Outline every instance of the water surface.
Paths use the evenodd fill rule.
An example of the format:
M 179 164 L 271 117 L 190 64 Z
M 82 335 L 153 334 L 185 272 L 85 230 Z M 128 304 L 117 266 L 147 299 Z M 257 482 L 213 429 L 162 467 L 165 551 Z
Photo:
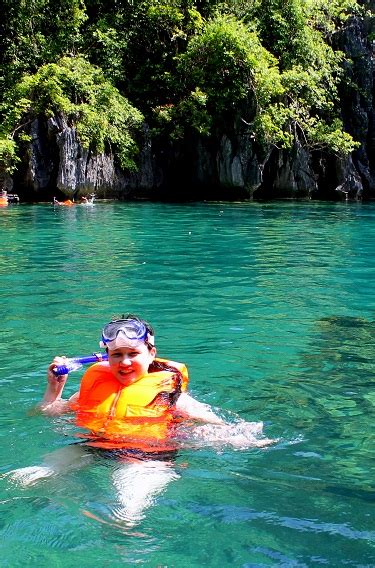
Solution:
M 71 425 L 63 418 L 50 419 L 30 412 L 44 393 L 46 367 L 55 354 L 86 355 L 98 349 L 99 331 L 111 315 L 128 311 L 138 313 L 155 324 L 159 355 L 186 362 L 191 376 L 190 391 L 199 399 L 249 421 L 264 420 L 267 435 L 280 439 L 272 448 L 237 450 L 226 447 L 186 448 L 180 451 L 174 467 L 180 478 L 168 485 L 136 528 L 129 529 L 110 522 L 107 511 L 114 498 L 111 480 L 114 464 L 104 459 L 26 489 L 0 478 L 0 549 L 2 566 L 89 567 L 131 565 L 178 567 L 348 566 L 375 567 L 374 482 L 374 373 L 372 359 L 374 339 L 375 204 L 287 202 L 280 203 L 206 204 L 98 203 L 93 207 L 54 208 L 48 205 L 13 206 L 0 210 L 0 227 L 3 244 L 0 254 L 0 280 L 2 336 L 0 347 L 0 382 L 2 394 L 0 469 L 3 474 L 13 469 L 42 463 L 44 455 L 74 441 Z M 71 374 L 66 394 L 77 390 L 80 374 Z

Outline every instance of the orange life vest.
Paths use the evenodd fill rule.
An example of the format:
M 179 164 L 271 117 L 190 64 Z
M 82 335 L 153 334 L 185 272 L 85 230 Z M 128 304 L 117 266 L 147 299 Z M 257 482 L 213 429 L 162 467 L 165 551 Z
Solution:
M 85 373 L 82 379 L 78 400 L 72 407 L 76 412 L 76 424 L 90 431 L 85 437 L 89 446 L 110 449 L 138 449 L 148 452 L 158 452 L 175 448 L 168 440 L 174 423 L 173 408 L 179 394 L 187 388 L 188 374 L 184 364 L 157 359 L 151 365 L 148 373 L 129 386 L 124 386 L 115 378 L 107 362 L 101 362 L 93 365 Z

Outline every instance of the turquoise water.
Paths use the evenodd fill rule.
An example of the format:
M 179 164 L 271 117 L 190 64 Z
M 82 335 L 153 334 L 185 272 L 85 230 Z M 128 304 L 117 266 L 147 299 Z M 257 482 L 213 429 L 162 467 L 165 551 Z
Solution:
M 144 519 L 133 529 L 111 521 L 108 511 L 114 498 L 111 477 L 115 464 L 103 457 L 86 466 L 28 487 L 21 487 L 4 476 L 0 481 L 0 566 L 76 567 L 138 565 L 156 567 L 256 567 L 375 566 L 374 483 L 374 375 L 372 359 L 374 342 L 375 204 L 287 202 L 281 203 L 209 204 L 96 203 L 94 207 L 53 208 L 49 205 L 13 206 L 0 210 L 1 235 L 0 276 L 2 339 L 0 346 L 0 382 L 2 394 L 0 472 L 40 464 L 46 454 L 66 446 L 74 440 L 72 426 L 66 418 L 47 418 L 31 412 L 45 389 L 45 369 L 55 354 L 85 355 L 97 350 L 99 330 L 112 314 L 130 310 L 150 320 L 156 328 L 159 355 L 186 362 L 191 376 L 190 391 L 196 398 L 250 421 L 264 420 L 266 434 L 280 440 L 270 448 L 238 450 L 225 446 L 186 447 L 179 452 L 174 468 L 179 478 L 169 484 L 146 512 Z M 77 391 L 79 372 L 70 375 L 67 394 Z

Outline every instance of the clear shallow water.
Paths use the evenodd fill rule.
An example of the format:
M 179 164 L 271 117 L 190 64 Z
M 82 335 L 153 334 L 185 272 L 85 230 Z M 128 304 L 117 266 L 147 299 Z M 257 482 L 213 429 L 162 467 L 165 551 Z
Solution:
M 156 326 L 159 355 L 188 363 L 193 396 L 248 420 L 264 420 L 266 433 L 281 440 L 271 448 L 238 451 L 225 447 L 184 448 L 179 454 L 174 468 L 180 477 L 171 483 L 133 530 L 108 521 L 107 511 L 114 498 L 110 479 L 115 466 L 110 460 L 98 459 L 88 466 L 24 489 L 0 478 L 0 566 L 115 566 L 137 564 L 155 567 L 252 566 L 375 566 L 374 479 L 374 368 L 372 360 L 374 339 L 375 205 L 287 202 L 263 204 L 202 204 L 98 203 L 94 207 L 54 208 L 47 205 L 9 207 L 0 211 L 0 227 L 3 245 L 0 255 L 0 310 L 2 325 L 0 352 L 0 385 L 2 394 L 0 472 L 41 463 L 44 455 L 71 443 L 73 432 L 65 418 L 49 419 L 29 412 L 45 391 L 45 368 L 55 354 L 84 355 L 98 350 L 98 332 L 112 314 L 130 311 L 141 314 Z M 80 372 L 71 375 L 66 394 L 76 392 Z

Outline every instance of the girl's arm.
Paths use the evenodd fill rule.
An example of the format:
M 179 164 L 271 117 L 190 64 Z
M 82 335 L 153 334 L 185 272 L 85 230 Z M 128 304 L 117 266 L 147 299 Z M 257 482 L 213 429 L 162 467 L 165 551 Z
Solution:
M 214 413 L 210 406 L 206 404 L 200 402 L 195 399 L 185 392 L 180 394 L 175 406 L 178 413 L 183 415 L 184 417 L 212 424 L 225 424 L 224 420 Z
M 66 364 L 66 357 L 55 357 L 53 361 L 48 367 L 47 378 L 48 384 L 42 400 L 38 405 L 38 409 L 44 414 L 52 416 L 57 416 L 69 412 L 71 409 L 71 405 L 78 397 L 78 393 L 75 394 L 67 400 L 62 399 L 62 394 L 69 375 L 64 375 L 56 377 L 53 371 L 57 366 Z
M 186 393 L 182 393 L 176 403 L 175 407 L 178 414 L 185 418 L 199 421 L 205 423 L 202 425 L 196 425 L 191 432 L 193 439 L 206 443 L 231 445 L 233 447 L 243 449 L 251 447 L 262 447 L 270 445 L 278 441 L 258 436 L 263 436 L 263 422 L 247 422 L 242 420 L 232 423 L 227 422 L 214 413 L 210 406 L 196 400 Z

